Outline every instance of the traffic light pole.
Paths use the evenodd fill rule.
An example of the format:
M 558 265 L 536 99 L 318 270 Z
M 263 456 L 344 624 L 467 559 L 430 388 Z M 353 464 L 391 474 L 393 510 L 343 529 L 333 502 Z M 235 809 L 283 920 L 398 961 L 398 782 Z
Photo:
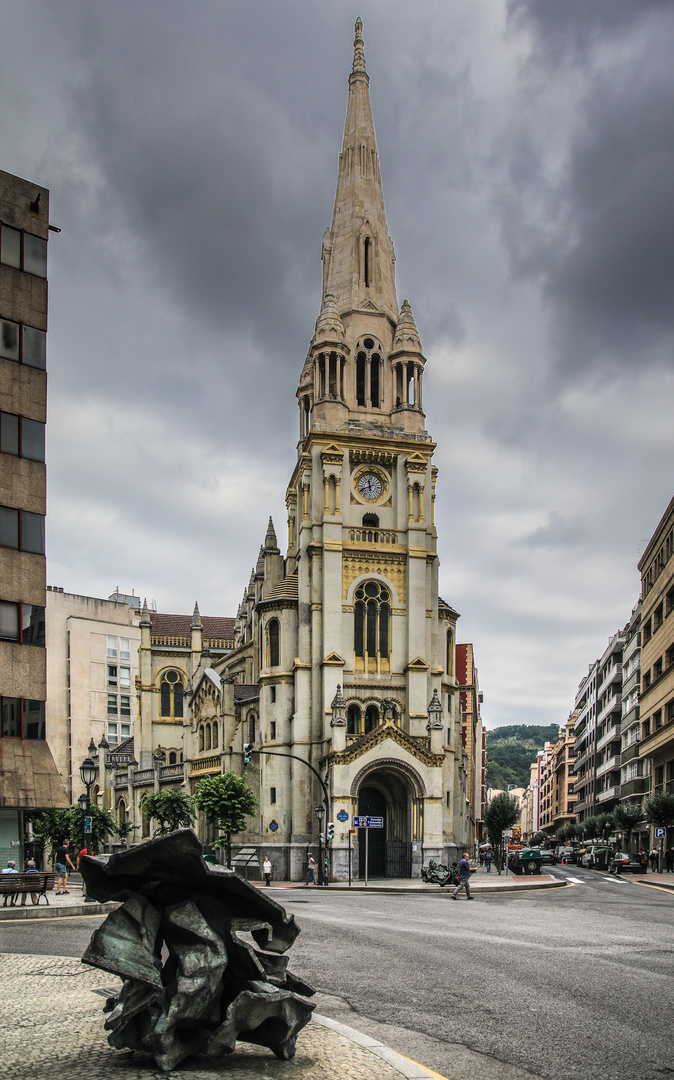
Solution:
M 319 884 L 329 886 L 329 811 L 329 799 L 327 787 L 317 770 L 304 759 L 296 755 L 282 752 L 259 749 L 255 750 L 251 744 L 247 744 L 244 748 L 244 761 L 246 761 L 246 755 L 254 752 L 268 756 L 276 756 L 288 758 L 299 762 L 306 766 L 316 777 L 320 783 L 323 794 L 323 801 L 325 808 L 326 827 L 325 836 L 325 859 L 323 865 L 321 861 L 320 842 L 319 840 Z

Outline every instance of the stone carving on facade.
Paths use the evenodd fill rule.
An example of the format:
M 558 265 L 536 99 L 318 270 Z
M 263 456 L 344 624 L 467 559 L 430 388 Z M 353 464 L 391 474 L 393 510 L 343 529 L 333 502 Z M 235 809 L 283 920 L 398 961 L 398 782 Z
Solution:
M 343 601 L 347 600 L 350 587 L 357 578 L 369 574 L 376 574 L 388 581 L 395 587 L 399 604 L 406 603 L 406 556 L 393 554 L 370 551 L 352 555 L 346 551 L 343 556 Z
M 283 1061 L 294 1057 L 297 1035 L 309 1020 L 314 1007 L 305 999 L 315 991 L 288 971 L 284 955 L 299 933 L 292 915 L 232 871 L 209 866 L 203 859 L 202 847 L 193 832 L 187 828 L 115 855 L 104 865 L 91 856 L 82 859 L 82 872 L 88 896 L 100 902 L 123 901 L 94 933 L 82 959 L 85 963 L 122 977 L 122 989 L 106 1001 L 108 1041 L 114 1048 L 149 1053 L 161 1070 L 172 1071 L 183 1059 L 199 1053 L 218 1060 L 234 1052 L 237 1039 L 267 1047 Z M 244 941 L 243 934 L 250 934 L 259 949 Z
M 346 703 L 341 690 L 341 685 L 338 683 L 336 693 L 331 704 L 332 715 L 331 726 L 346 726 Z
M 421 739 L 410 736 L 394 723 L 387 721 L 379 726 L 373 731 L 353 741 L 346 750 L 330 754 L 323 760 L 331 764 L 350 764 L 383 743 L 386 739 L 390 739 L 407 752 L 427 766 L 441 766 L 444 761 L 443 755 L 433 754 L 428 747 L 429 741 L 426 737 Z
M 428 706 L 428 719 L 427 730 L 442 728 L 442 704 L 438 698 L 437 689 L 434 689 L 432 698 Z

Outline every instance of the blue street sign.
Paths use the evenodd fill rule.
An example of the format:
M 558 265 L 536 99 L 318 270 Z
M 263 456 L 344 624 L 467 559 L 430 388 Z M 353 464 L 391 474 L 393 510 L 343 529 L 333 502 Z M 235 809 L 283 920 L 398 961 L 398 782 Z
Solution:
M 269 825 L 269 829 L 274 832 L 278 830 L 279 826 L 277 822 L 275 820 L 271 821 Z
M 85 833 L 92 833 L 92 817 L 88 816 L 85 819 L 84 829 Z
M 383 817 L 358 816 L 354 816 L 353 821 L 354 827 L 361 828 L 383 828 L 384 824 Z
M 337 819 L 341 822 L 348 821 L 348 814 L 345 810 L 340 810 L 337 814 Z
M 655 838 L 662 839 L 666 838 L 666 828 L 662 827 L 655 827 Z

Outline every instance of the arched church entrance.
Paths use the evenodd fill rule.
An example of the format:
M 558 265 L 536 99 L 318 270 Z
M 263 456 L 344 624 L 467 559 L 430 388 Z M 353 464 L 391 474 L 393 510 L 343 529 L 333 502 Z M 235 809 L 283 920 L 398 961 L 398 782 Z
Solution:
M 368 831 L 368 878 L 395 878 L 412 876 L 412 800 L 408 782 L 393 768 L 381 768 L 369 773 L 363 780 L 358 792 L 358 816 L 383 817 L 384 828 L 358 829 L 359 857 L 359 877 L 365 879 L 366 839 L 364 834 Z

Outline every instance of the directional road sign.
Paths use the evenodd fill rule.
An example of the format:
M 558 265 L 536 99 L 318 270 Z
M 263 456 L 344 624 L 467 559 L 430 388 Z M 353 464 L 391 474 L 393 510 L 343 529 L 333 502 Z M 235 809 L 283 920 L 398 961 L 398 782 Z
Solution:
M 358 828 L 384 828 L 384 822 L 383 817 L 371 816 L 354 816 L 353 821 L 354 826 Z

